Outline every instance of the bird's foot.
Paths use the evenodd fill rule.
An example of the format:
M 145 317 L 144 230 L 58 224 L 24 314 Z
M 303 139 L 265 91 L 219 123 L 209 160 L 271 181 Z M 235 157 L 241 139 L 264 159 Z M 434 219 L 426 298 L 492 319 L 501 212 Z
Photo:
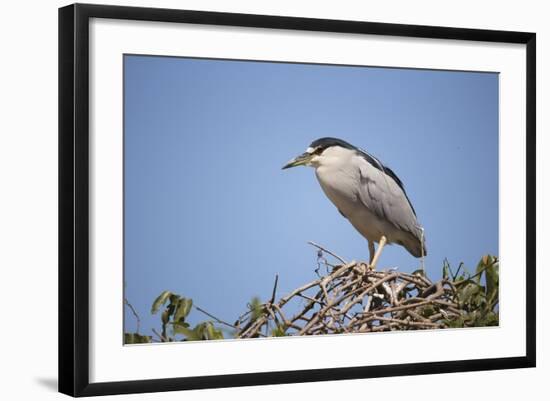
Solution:
M 370 265 L 371 264 L 361 263 L 362 262 L 358 263 L 353 267 L 354 272 L 362 276 L 366 274 L 368 271 L 372 270 L 372 269 Z

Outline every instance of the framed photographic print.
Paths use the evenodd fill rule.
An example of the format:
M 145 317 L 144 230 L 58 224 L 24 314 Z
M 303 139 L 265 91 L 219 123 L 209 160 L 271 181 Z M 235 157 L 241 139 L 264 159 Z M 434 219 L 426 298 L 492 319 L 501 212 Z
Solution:
M 72 396 L 84 396 L 528 367 L 535 366 L 535 33 L 194 11 L 78 4 L 59 9 L 59 390 Z

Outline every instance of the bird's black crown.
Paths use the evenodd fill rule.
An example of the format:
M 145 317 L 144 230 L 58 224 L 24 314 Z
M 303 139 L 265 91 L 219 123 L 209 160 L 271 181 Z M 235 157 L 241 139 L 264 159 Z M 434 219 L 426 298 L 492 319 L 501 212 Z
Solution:
M 345 141 L 338 138 L 328 137 L 324 137 L 316 140 L 311 143 L 310 147 L 315 149 L 316 148 L 325 149 L 334 146 L 338 146 L 349 149 L 357 150 L 357 148 Z

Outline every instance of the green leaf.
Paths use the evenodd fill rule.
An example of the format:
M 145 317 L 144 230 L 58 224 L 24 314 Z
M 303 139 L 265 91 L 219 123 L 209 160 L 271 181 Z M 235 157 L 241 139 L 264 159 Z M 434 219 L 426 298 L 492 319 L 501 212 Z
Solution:
M 187 334 L 185 334 L 187 342 L 188 341 L 198 341 L 203 340 L 202 335 L 202 328 L 200 327 L 195 327 L 194 329 L 190 330 L 187 331 Z
M 499 279 L 499 267 L 498 263 L 492 263 L 485 271 L 487 291 L 486 292 L 488 300 L 492 302 L 492 300 L 498 297 Z
M 161 316 L 161 320 L 163 324 L 163 326 L 167 324 L 169 321 L 170 314 L 170 310 L 168 308 L 164 310 Z
M 443 265 L 442 272 L 442 278 L 444 279 L 448 279 L 449 277 L 449 267 L 447 262 L 445 261 Z
M 124 336 L 124 343 L 127 344 L 149 343 L 153 342 L 152 341 L 152 337 L 151 336 L 141 335 L 137 333 L 125 333 Z
M 177 322 L 182 321 L 187 317 L 190 311 L 193 304 L 193 300 L 181 297 L 178 301 L 175 311 L 173 320 Z
M 499 324 L 499 317 L 497 313 L 493 312 L 489 312 L 485 318 L 483 324 L 485 326 L 498 326 Z
M 221 330 L 216 328 L 211 321 L 207 323 L 208 327 L 207 331 L 208 333 L 209 339 L 224 339 L 223 334 Z
M 250 322 L 254 322 L 255 321 L 264 314 L 264 310 L 263 305 L 258 297 L 254 297 L 251 301 L 249 305 L 251 312 L 250 318 Z
M 134 334 L 132 333 L 124 333 L 124 343 L 127 344 L 131 344 L 135 343 L 134 336 Z
M 449 328 L 460 328 L 464 327 L 465 324 L 464 319 L 462 316 L 460 316 L 453 319 L 449 319 L 445 321 Z
M 211 323 L 207 323 L 206 326 L 206 331 L 205 329 L 206 335 L 206 339 L 214 339 L 215 337 L 214 329 L 212 324 Z
M 429 304 L 422 308 L 421 309 L 420 314 L 424 317 L 429 317 L 433 315 L 436 311 L 433 305 L 432 305 Z
M 181 297 L 179 295 L 171 293 L 170 298 L 169 296 L 170 302 L 171 304 L 176 305 Z
M 458 295 L 459 301 L 462 305 L 470 303 L 472 301 L 472 297 L 480 291 L 481 287 L 481 286 L 471 281 L 459 290 Z
M 190 324 L 186 322 L 175 322 L 171 324 L 175 327 L 179 327 L 188 328 L 190 327 Z
M 480 283 L 482 274 L 483 271 L 489 266 L 491 257 L 487 255 L 484 255 L 479 262 L 476 268 L 476 269 L 475 273 L 476 277 L 475 279 L 477 283 Z
M 155 300 L 153 304 L 151 309 L 151 313 L 153 314 L 157 313 L 161 306 L 165 304 L 168 299 L 172 294 L 170 291 L 163 291 Z
M 186 336 L 186 340 L 191 341 L 203 340 L 222 339 L 224 338 L 221 330 L 214 327 L 213 323 L 209 321 L 205 321 L 207 322 L 202 322 L 196 325 L 192 330 L 188 329 L 180 329 L 185 336 Z
M 177 322 L 179 323 L 173 323 L 173 327 L 172 325 L 174 335 L 175 334 L 179 334 L 183 335 L 187 337 L 192 335 L 193 330 L 189 329 L 190 325 L 188 323 L 184 322 L 183 323 Z
M 273 329 L 271 335 L 274 337 L 281 337 L 286 336 L 286 329 L 284 325 L 277 325 L 277 327 Z
M 203 322 L 195 326 L 194 330 L 196 333 L 199 340 L 207 340 L 208 338 L 207 327 L 207 323 L 205 322 Z

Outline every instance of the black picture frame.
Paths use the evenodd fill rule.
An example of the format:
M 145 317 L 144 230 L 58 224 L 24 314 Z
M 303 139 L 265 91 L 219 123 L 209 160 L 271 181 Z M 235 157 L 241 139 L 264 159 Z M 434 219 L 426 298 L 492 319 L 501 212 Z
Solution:
M 536 133 L 536 33 L 502 31 L 350 21 L 164 9 L 77 4 L 59 8 L 59 391 L 72 396 L 85 396 L 241 386 L 410 375 L 534 367 L 536 363 L 536 312 L 535 308 L 536 252 L 536 201 L 535 197 Z M 526 149 L 527 153 L 526 178 L 527 189 L 526 198 L 526 268 L 526 355 L 518 357 L 404 364 L 223 375 L 114 382 L 90 383 L 89 378 L 89 199 L 89 146 L 88 142 L 89 110 L 89 20 L 94 17 L 112 19 L 154 21 L 213 25 L 395 36 L 526 44 Z

